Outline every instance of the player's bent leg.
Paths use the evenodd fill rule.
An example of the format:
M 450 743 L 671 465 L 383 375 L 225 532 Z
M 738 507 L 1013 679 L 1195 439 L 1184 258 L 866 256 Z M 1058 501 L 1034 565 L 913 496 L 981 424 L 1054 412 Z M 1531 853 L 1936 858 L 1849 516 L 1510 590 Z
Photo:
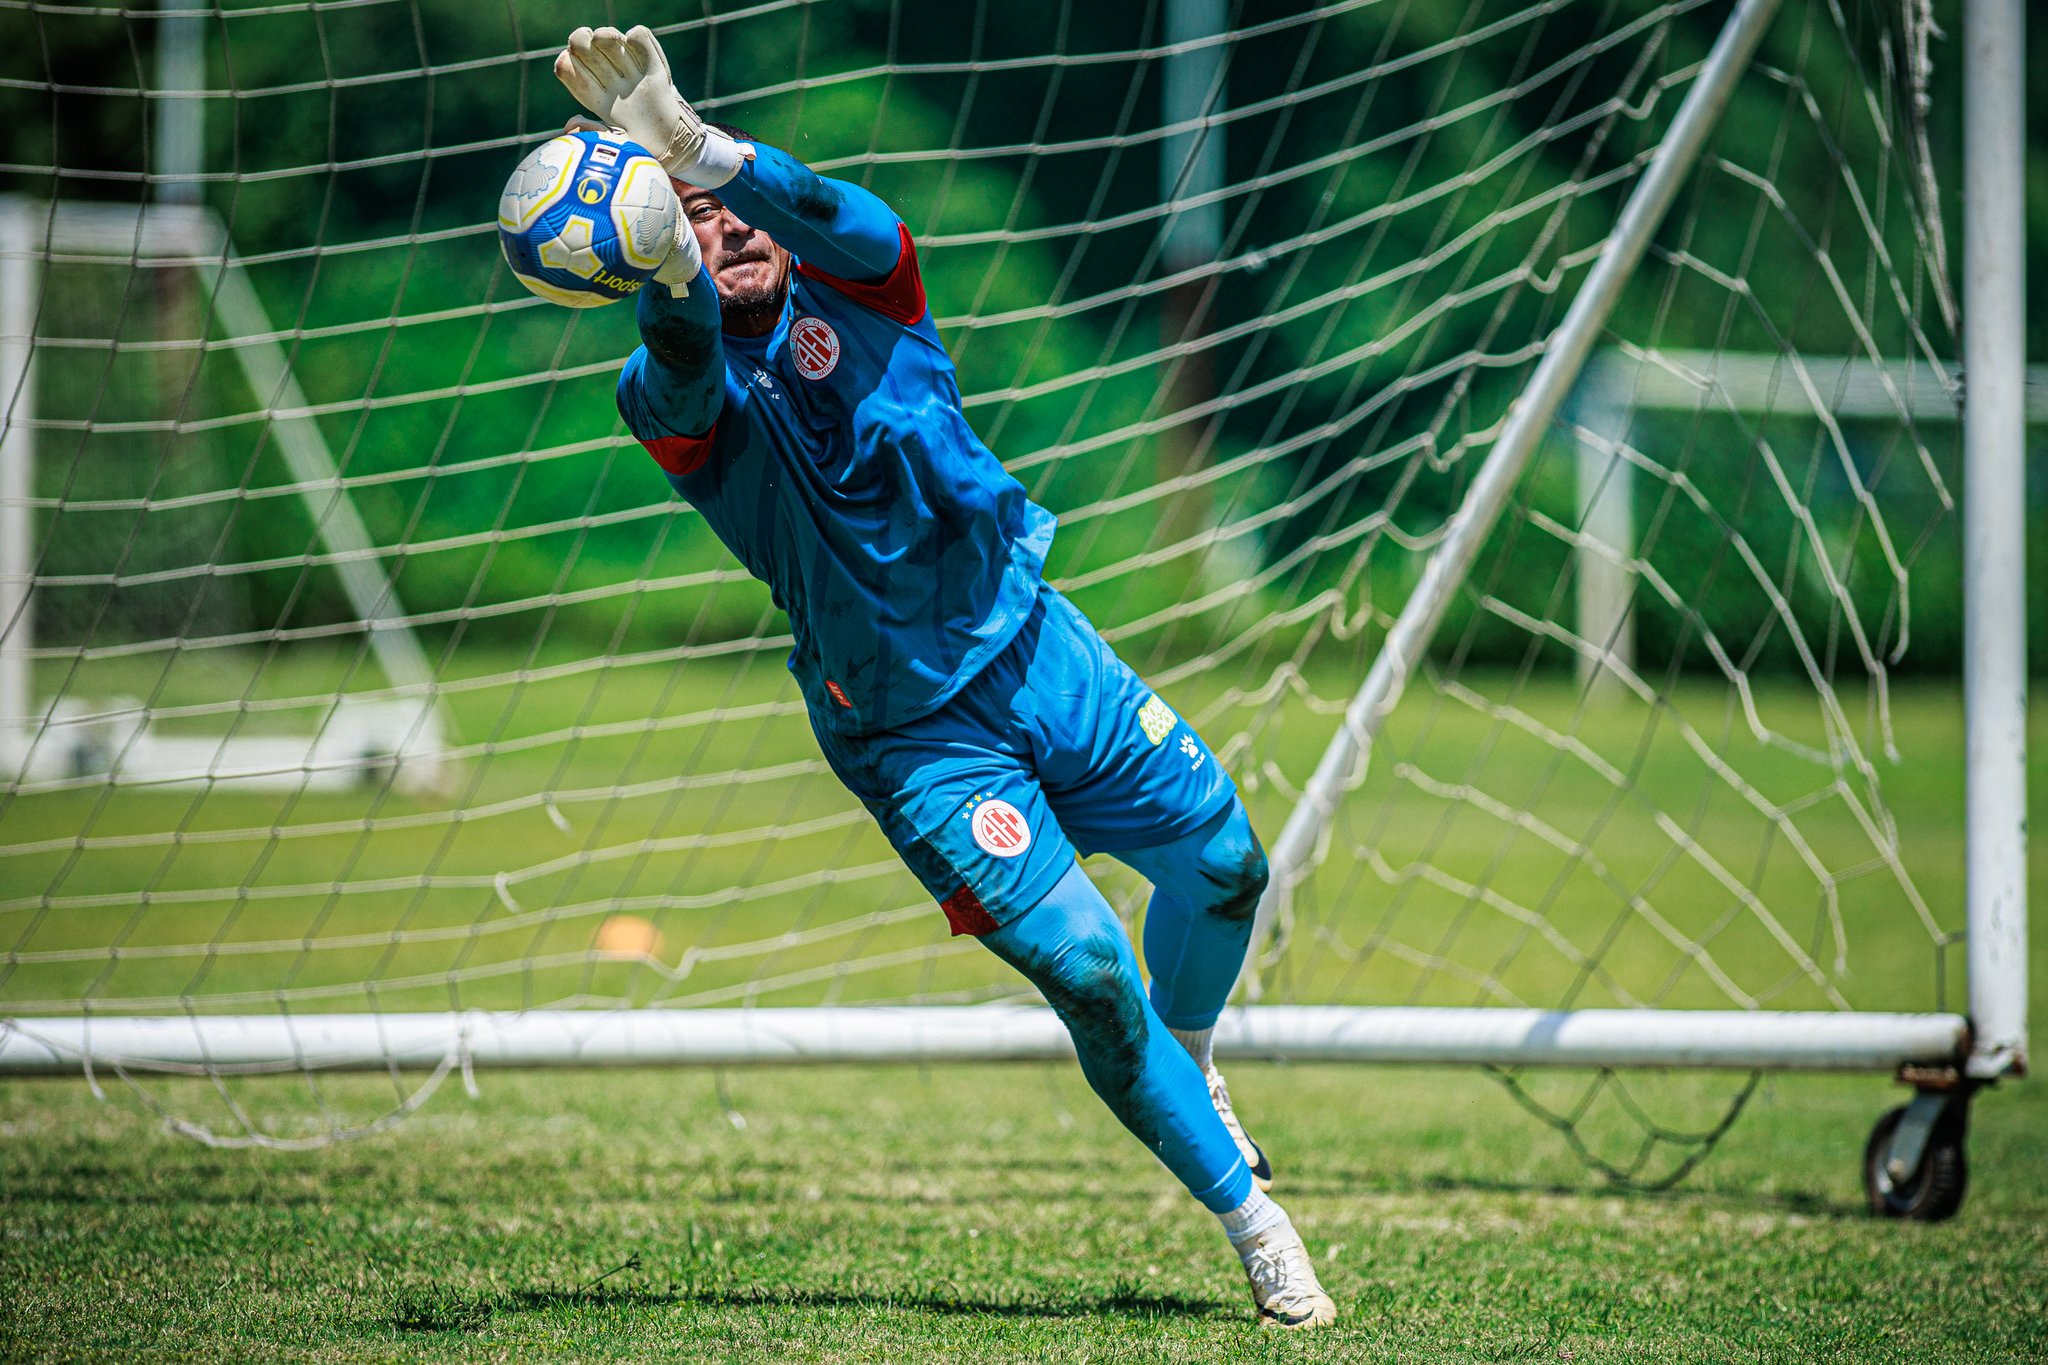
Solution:
M 1194 833 L 1172 842 L 1119 855 L 1155 885 L 1144 928 L 1145 959 L 1152 972 L 1150 998 L 1157 1013 L 1202 1069 L 1214 1108 L 1231 1134 L 1261 1190 L 1272 1189 L 1273 1171 L 1264 1150 L 1247 1134 L 1232 1105 L 1227 1084 L 1212 1060 L 1212 1030 L 1238 975 L 1249 941 L 1258 902 L 1268 882 L 1267 860 L 1240 800 L 1233 799 L 1231 805 Z
M 1115 855 L 1146 877 L 1155 888 L 1143 932 L 1146 961 L 1152 972 L 1150 995 L 1155 1008 L 1169 1028 L 1186 1032 L 1212 1029 L 1228 999 L 1247 951 L 1258 903 L 1269 879 L 1268 860 L 1241 801 L 1233 798 L 1230 805 L 1193 833 L 1173 841 Z
M 1077 861 L 1038 906 L 981 938 L 981 942 L 1022 973 L 1045 997 L 1071 1033 L 1085 1078 L 1118 1119 L 1156 1155 L 1205 1207 L 1220 1214 L 1240 1205 L 1253 1187 L 1250 1171 L 1210 1106 L 1202 1073 L 1149 1006 L 1131 944 L 1114 912 Z
M 1203 1072 L 1166 1027 L 1145 996 L 1133 950 L 1114 912 L 1076 862 L 1039 905 L 981 937 L 981 941 L 1033 982 L 1069 1029 L 1086 1079 L 1107 1106 L 1222 1223 L 1247 1273 L 1262 1322 L 1289 1327 L 1318 1326 L 1334 1320 L 1334 1305 L 1318 1284 L 1305 1248 L 1282 1209 L 1255 1186 L 1249 1168 L 1214 1108 Z

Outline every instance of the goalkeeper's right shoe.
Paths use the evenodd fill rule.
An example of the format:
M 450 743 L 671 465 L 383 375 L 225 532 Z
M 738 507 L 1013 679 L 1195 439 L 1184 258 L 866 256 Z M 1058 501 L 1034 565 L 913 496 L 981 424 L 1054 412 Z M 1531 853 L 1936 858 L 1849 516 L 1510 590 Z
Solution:
M 1333 1324 L 1337 1308 L 1318 1281 L 1302 1239 L 1289 1221 L 1283 1220 L 1238 1249 L 1259 1313 L 1261 1326 L 1308 1329 Z
M 1210 1100 L 1250 1170 L 1256 1186 L 1260 1191 L 1269 1192 L 1274 1184 L 1270 1163 L 1262 1149 L 1248 1135 L 1234 1113 L 1226 1083 L 1220 1071 L 1212 1065 L 1204 1069 Z

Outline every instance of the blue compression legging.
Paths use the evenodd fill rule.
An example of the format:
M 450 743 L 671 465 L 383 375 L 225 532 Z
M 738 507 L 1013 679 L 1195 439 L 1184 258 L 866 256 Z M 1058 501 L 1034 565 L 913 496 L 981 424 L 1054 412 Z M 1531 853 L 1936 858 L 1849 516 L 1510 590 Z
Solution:
M 1215 1025 L 1238 976 L 1250 938 L 1257 905 L 1268 880 L 1267 859 L 1241 802 L 1234 799 L 1227 811 L 1194 833 L 1174 842 L 1116 855 L 1150 881 L 1154 888 L 1143 930 L 1145 961 L 1151 972 L 1150 1000 L 1168 1028 L 1197 1031 Z
M 1155 973 L 1150 1001 L 1139 987 L 1141 979 L 1132 946 L 1113 910 L 1077 862 L 1038 905 L 980 940 L 1038 987 L 1068 1028 L 1089 1085 L 1126 1127 L 1157 1156 L 1205 1207 L 1220 1213 L 1240 1206 L 1253 1190 L 1252 1175 L 1210 1102 L 1203 1073 L 1166 1028 L 1199 1029 L 1212 1024 L 1225 1003 L 1248 942 L 1252 911 L 1266 880 L 1265 859 L 1240 804 L 1188 838 L 1121 857 L 1155 882 L 1144 938 Z

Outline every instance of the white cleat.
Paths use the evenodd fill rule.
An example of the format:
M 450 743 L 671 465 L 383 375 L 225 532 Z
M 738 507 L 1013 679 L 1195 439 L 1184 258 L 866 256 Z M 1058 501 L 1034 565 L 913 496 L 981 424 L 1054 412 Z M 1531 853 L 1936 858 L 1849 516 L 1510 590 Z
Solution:
M 1213 1106 L 1250 1169 L 1256 1186 L 1261 1192 L 1269 1192 L 1274 1185 L 1270 1163 L 1260 1147 L 1248 1136 L 1234 1113 L 1226 1083 L 1220 1071 L 1211 1066 L 1205 1072 L 1209 1095 Z
M 1240 1249 L 1240 1257 L 1250 1283 L 1261 1325 L 1290 1329 L 1309 1329 L 1333 1324 L 1337 1308 L 1318 1281 L 1302 1239 L 1291 1223 L 1283 1221 Z

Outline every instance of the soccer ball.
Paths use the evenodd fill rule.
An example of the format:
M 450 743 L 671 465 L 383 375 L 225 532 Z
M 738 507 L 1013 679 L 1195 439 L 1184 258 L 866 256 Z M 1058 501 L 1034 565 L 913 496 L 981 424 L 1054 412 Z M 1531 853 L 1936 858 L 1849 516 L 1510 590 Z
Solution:
M 664 170 L 644 149 L 617 133 L 581 131 L 557 136 L 525 156 L 510 178 L 500 199 L 498 223 L 501 246 L 515 276 L 538 297 L 569 307 L 594 307 L 635 295 L 672 250 L 682 220 L 680 204 Z

